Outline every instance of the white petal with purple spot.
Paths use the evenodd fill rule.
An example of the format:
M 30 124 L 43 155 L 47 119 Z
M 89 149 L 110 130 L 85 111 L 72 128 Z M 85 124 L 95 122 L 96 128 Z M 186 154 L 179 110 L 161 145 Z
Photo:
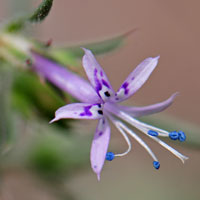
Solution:
M 117 93 L 116 94 L 115 101 L 119 102 L 124 100 L 128 98 L 134 94 L 146 81 L 157 65 L 159 57 L 160 56 L 153 58 L 148 58 L 146 59 L 136 67 L 136 68 L 127 78 L 121 86 Z
M 98 180 L 100 180 L 100 174 L 104 164 L 107 151 L 110 139 L 110 127 L 108 121 L 105 119 L 107 118 L 104 118 L 100 119 L 97 127 L 96 130 L 92 143 L 90 157 L 91 162 L 91 166 L 93 170 L 97 175 Z
M 69 104 L 58 109 L 55 114 L 55 118 L 49 123 L 51 123 L 60 119 L 68 118 L 81 119 L 99 119 L 103 117 L 103 111 L 102 104 L 96 104 L 78 103 L 72 103 L 74 104 Z
M 106 101 L 115 94 L 110 83 L 105 73 L 95 58 L 91 51 L 84 48 L 82 49 L 85 51 L 85 55 L 83 57 L 82 63 L 89 80 L 99 96 L 105 101 Z

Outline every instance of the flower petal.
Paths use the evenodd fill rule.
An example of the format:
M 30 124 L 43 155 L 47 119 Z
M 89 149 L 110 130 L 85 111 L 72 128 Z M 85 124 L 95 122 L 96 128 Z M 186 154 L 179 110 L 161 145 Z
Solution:
M 81 101 L 81 102 L 90 103 L 97 103 L 101 101 L 100 99 L 93 88 L 88 82 L 77 75 L 71 72 L 65 68 L 54 62 L 32 51 L 32 55 L 34 59 L 33 67 L 36 72 L 41 76 L 45 78 L 59 88 L 67 92 L 77 99 Z
M 101 118 L 103 119 L 100 119 L 92 142 L 90 158 L 91 162 L 91 166 L 93 170 L 97 175 L 98 180 L 100 180 L 100 174 L 104 164 L 107 151 L 110 139 L 110 127 L 108 122 L 106 118 Z
M 150 105 L 141 107 L 131 107 L 119 105 L 117 105 L 118 108 L 130 114 L 131 114 L 131 116 L 135 117 L 139 117 L 156 113 L 160 112 L 164 110 L 170 106 L 173 102 L 175 98 L 178 94 L 178 93 L 179 92 L 175 93 L 170 97 L 166 100 L 165 101 Z
M 74 104 L 69 104 L 58 109 L 55 114 L 55 118 L 49 123 L 51 123 L 60 119 L 68 118 L 81 119 L 98 119 L 103 117 L 103 109 L 101 104 L 96 104 L 78 103 L 72 103 Z
M 136 68 L 127 78 L 121 86 L 117 93 L 116 94 L 115 101 L 119 102 L 124 100 L 128 98 L 134 94 L 146 81 L 155 68 L 158 62 L 159 56 L 158 57 L 152 58 L 148 58 L 146 59 L 136 67 Z
M 107 100 L 114 95 L 114 92 L 105 73 L 99 64 L 90 50 L 83 48 L 84 52 L 85 50 L 85 54 L 83 57 L 82 63 L 86 73 L 92 85 L 95 89 L 98 95 L 105 101 Z

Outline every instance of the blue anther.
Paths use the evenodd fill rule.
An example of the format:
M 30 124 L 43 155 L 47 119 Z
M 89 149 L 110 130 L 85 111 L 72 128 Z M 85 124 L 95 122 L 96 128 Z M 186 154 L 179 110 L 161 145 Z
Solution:
M 160 163 L 157 161 L 153 161 L 153 165 L 156 170 L 158 170 L 160 167 Z
M 186 140 L 186 136 L 184 132 L 182 131 L 178 131 L 178 134 L 179 138 L 178 136 L 179 141 L 183 142 L 184 141 Z
M 153 130 L 149 130 L 148 133 L 150 136 L 158 136 L 158 132 L 157 132 Z
M 169 133 L 169 137 L 170 139 L 175 140 L 179 139 L 179 135 L 177 131 L 173 131 Z
M 106 160 L 111 161 L 115 158 L 115 154 L 112 152 L 107 152 L 106 156 Z

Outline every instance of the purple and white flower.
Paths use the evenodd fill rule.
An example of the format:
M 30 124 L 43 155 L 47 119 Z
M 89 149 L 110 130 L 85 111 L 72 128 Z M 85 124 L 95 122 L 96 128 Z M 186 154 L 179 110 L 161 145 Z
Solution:
M 186 137 L 183 131 L 175 131 L 169 132 L 142 122 L 135 118 L 152 114 L 162 111 L 171 105 L 177 93 L 174 94 L 165 101 L 144 107 L 129 107 L 118 104 L 130 97 L 144 84 L 158 64 L 159 57 L 151 58 L 152 57 L 146 59 L 138 65 L 122 84 L 117 92 L 114 91 L 105 73 L 95 58 L 91 51 L 87 49 L 82 49 L 86 52 L 83 58 L 82 63 L 90 83 L 63 67 L 43 57 L 38 54 L 33 52 L 34 63 L 33 67 L 38 73 L 61 89 L 69 93 L 83 103 L 75 103 L 69 104 L 58 109 L 55 114 L 55 118 L 51 122 L 51 123 L 61 119 L 71 118 L 78 119 L 97 119 L 99 120 L 92 143 L 90 157 L 92 170 L 97 174 L 98 180 L 100 180 L 100 176 L 105 160 L 111 161 L 116 157 L 125 156 L 131 149 L 131 143 L 128 136 L 131 136 L 143 146 L 153 159 L 153 165 L 155 169 L 159 169 L 160 165 L 156 156 L 145 142 L 131 129 L 126 125 L 128 124 L 136 128 L 168 150 L 176 156 L 183 162 L 188 158 L 177 151 L 162 141 L 159 137 L 168 137 L 173 140 L 185 141 Z M 116 154 L 112 152 L 108 152 L 107 153 L 111 134 L 109 122 L 112 122 L 122 135 L 127 143 L 128 148 L 125 152 Z

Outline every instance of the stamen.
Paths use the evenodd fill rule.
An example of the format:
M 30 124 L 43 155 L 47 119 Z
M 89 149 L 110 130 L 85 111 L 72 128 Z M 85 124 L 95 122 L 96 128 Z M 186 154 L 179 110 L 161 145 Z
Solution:
M 179 131 L 178 133 L 179 137 L 178 138 L 180 142 L 182 142 L 186 140 L 186 136 L 184 132 L 183 131 Z
M 123 129 L 125 131 L 131 135 L 129 136 L 132 136 L 138 143 L 142 145 L 153 159 L 154 161 L 158 161 L 158 160 L 155 155 L 146 143 L 136 134 L 130 129 L 124 125 L 124 124 L 119 121 L 116 121 L 115 125 L 119 128 Z
M 180 153 L 176 150 L 172 148 L 172 147 L 168 145 L 158 138 L 154 137 L 152 137 L 152 139 L 159 143 L 159 144 L 168 150 L 172 153 L 177 157 L 184 163 L 186 159 L 187 161 L 188 157 L 185 156 Z
M 169 138 L 173 140 L 177 140 L 179 137 L 179 135 L 177 131 L 173 131 L 169 133 Z
M 156 170 L 158 170 L 160 167 L 160 163 L 157 161 L 153 161 L 153 165 Z
M 168 131 L 166 131 L 164 130 L 153 126 L 145 123 L 143 122 L 139 122 L 141 121 L 134 119 L 136 118 L 133 118 L 134 122 L 138 125 L 134 125 L 139 129 L 139 127 L 147 132 L 150 130 L 158 133 L 158 136 L 167 137 L 168 137 L 169 134 Z
M 132 125 L 143 132 L 145 132 L 145 134 L 148 134 L 149 129 L 150 130 L 154 131 L 158 133 L 158 136 L 167 137 L 169 137 L 169 132 L 167 131 L 153 126 L 140 121 L 134 118 L 128 114 L 120 110 L 118 111 L 116 111 L 116 106 L 114 110 L 110 105 L 108 105 L 110 106 L 105 108 L 109 110 L 109 112 L 110 112 L 116 115 L 122 119 L 125 120 Z
M 115 158 L 115 154 L 112 152 L 107 152 L 106 156 L 106 160 L 111 161 Z
M 115 157 L 121 157 L 126 155 L 131 151 L 131 147 L 132 147 L 131 143 L 127 135 L 123 130 L 123 129 L 120 128 L 117 124 L 117 120 L 112 116 L 108 114 L 107 114 L 109 118 L 120 132 L 124 138 L 128 146 L 128 149 L 123 153 L 115 154 Z
M 153 130 L 149 130 L 148 133 L 150 136 L 158 136 L 158 132 L 157 132 Z
M 145 124 L 131 117 L 131 116 L 124 112 L 120 111 L 121 112 L 116 112 L 115 114 L 122 119 L 126 121 L 126 122 L 140 130 L 148 136 L 152 138 L 153 140 L 157 142 L 162 146 L 168 150 L 172 153 L 177 157 L 184 163 L 184 161 L 188 159 L 189 158 L 185 156 L 180 153 L 168 145 L 158 138 L 156 137 L 152 137 L 147 133 L 145 128 L 142 127 L 143 124 Z M 180 138 L 182 138 L 182 136 L 184 141 L 184 137 L 185 134 L 180 133 Z M 166 130 L 167 134 L 168 137 L 169 135 L 169 134 Z M 182 139 L 178 139 L 180 140 Z M 160 134 L 159 135 L 160 137 Z

